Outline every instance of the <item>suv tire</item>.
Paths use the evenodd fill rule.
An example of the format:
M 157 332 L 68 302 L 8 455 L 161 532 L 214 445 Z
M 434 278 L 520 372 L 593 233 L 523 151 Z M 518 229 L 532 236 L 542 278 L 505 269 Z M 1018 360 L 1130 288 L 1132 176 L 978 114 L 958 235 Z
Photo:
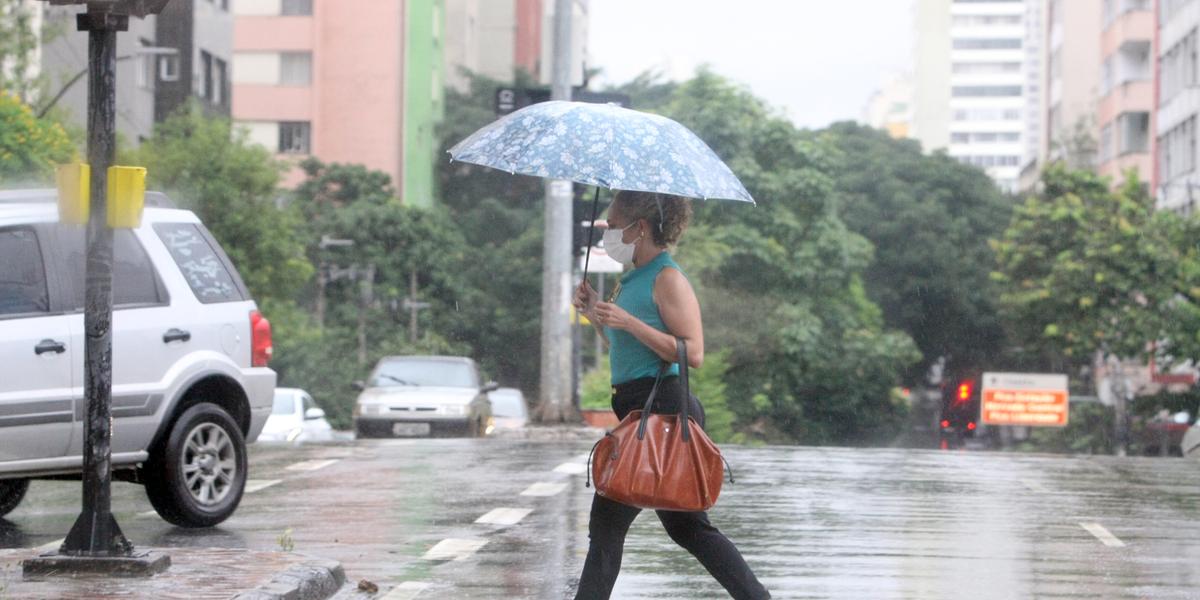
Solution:
M 6 515 L 17 507 L 23 499 L 29 487 L 29 479 L 5 479 L 0 481 L 0 518 Z
M 247 469 L 246 445 L 241 430 L 226 411 L 214 404 L 205 402 L 190 406 L 174 423 L 165 442 L 158 447 L 145 468 L 145 488 L 151 504 L 163 519 L 178 526 L 193 528 L 214 526 L 228 518 L 239 504 L 245 485 Z

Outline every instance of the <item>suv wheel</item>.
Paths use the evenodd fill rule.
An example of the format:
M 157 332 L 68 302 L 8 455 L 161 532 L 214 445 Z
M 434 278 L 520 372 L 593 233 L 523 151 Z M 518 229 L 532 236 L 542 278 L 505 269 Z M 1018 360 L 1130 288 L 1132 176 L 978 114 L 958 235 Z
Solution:
M 209 527 L 220 523 L 230 516 L 239 504 L 246 480 L 247 466 L 246 447 L 241 430 L 225 410 L 211 403 L 200 403 L 189 408 L 176 420 L 164 444 L 160 446 L 146 467 L 146 491 L 152 505 L 164 520 L 181 527 Z
M 29 487 L 29 479 L 5 479 L 0 481 L 0 518 L 6 515 L 17 507 L 23 499 Z

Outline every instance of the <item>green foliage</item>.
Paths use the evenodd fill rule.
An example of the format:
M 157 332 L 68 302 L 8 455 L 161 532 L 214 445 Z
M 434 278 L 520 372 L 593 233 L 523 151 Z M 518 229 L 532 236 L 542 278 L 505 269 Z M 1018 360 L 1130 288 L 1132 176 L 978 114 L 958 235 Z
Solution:
M 895 435 L 905 410 L 890 400 L 890 389 L 898 384 L 901 373 L 921 357 L 910 337 L 885 328 L 880 310 L 867 296 L 861 277 L 873 257 L 869 241 L 847 229 L 838 216 L 833 178 L 835 150 L 824 140 L 800 131 L 745 90 L 705 70 L 675 88 L 661 111 L 692 129 L 727 162 L 759 202 L 757 208 L 730 202 L 696 202 L 698 225 L 684 237 L 677 255 L 698 291 L 704 311 L 707 347 L 728 352 L 727 397 L 740 429 L 756 439 L 796 441 L 806 443 L 868 443 Z
M 50 120 L 36 118 L 31 108 L 16 97 L 0 90 L 0 184 L 27 183 L 44 183 L 52 181 L 54 166 L 71 160 L 75 152 L 72 142 L 61 125 Z M 4 64 L 1 56 L 0 64 Z
M 933 361 L 945 356 L 951 373 L 989 366 L 1003 348 L 1003 333 L 995 301 L 996 287 L 988 276 L 996 259 L 987 241 L 999 236 L 1010 219 L 1011 203 L 981 170 L 962 164 L 942 153 L 924 155 L 916 141 L 893 139 L 884 132 L 852 123 L 840 123 L 829 128 L 822 137 L 837 149 L 833 170 L 839 213 L 849 229 L 867 238 L 875 247 L 874 259 L 863 275 L 869 297 L 880 305 L 887 326 L 903 330 L 913 339 L 925 358 L 909 375 L 909 383 L 916 383 Z
M 611 382 L 611 365 L 608 355 L 603 355 L 598 366 L 584 373 L 581 383 L 580 405 L 584 410 L 611 410 L 612 387 Z
M 1077 365 L 1087 363 L 1095 351 L 1122 358 L 1146 358 L 1153 353 L 1163 365 L 1197 357 L 1196 301 L 1200 298 L 1200 268 L 1194 236 L 1197 225 L 1169 212 L 1155 210 L 1153 201 L 1133 173 L 1119 190 L 1110 190 L 1108 180 L 1085 171 L 1070 171 L 1057 165 L 1048 169 L 1043 178 L 1045 192 L 1018 206 L 1004 237 L 995 243 L 999 269 L 992 275 L 1004 291 L 1000 298 L 1009 330 L 1026 351 L 1048 360 L 1058 359 Z
M 40 10 L 24 0 L 0 0 L 0 93 L 9 92 L 26 101 L 38 85 L 35 76 L 38 44 L 39 40 L 33 26 L 34 10 Z
M 128 163 L 144 165 L 148 170 L 148 188 L 166 191 L 182 206 L 195 211 L 230 256 L 254 296 L 260 302 L 289 302 L 313 274 L 312 266 L 305 256 L 299 216 L 294 210 L 275 206 L 281 167 L 265 149 L 250 142 L 245 132 L 233 129 L 229 120 L 206 117 L 197 106 L 192 106 L 158 125 L 151 139 L 122 159 Z
M 1104 454 L 1111 454 L 1115 446 L 1112 434 L 1114 430 L 1115 412 L 1113 408 L 1094 402 L 1071 403 L 1067 427 L 1037 427 L 1032 429 L 1029 439 L 1017 445 L 1017 450 L 1030 452 Z

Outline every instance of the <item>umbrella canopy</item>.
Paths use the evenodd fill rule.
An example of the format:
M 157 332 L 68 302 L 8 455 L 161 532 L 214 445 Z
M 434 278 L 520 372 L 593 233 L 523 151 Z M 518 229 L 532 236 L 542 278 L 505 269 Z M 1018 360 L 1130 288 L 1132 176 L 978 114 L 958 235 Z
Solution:
M 480 129 L 450 149 L 451 159 L 537 177 L 572 180 L 580 183 L 622 190 L 656 192 L 701 199 L 726 199 L 754 203 L 753 199 L 735 175 L 705 143 L 687 128 L 666 117 L 606 104 L 553 101 L 528 106 Z

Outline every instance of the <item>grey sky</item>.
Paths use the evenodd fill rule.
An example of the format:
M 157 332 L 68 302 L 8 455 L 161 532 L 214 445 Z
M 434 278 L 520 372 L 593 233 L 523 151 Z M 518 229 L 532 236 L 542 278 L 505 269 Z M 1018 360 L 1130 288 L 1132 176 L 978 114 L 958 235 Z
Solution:
M 785 111 L 798 126 L 821 127 L 835 121 L 859 118 L 869 96 L 892 76 L 910 70 L 912 39 L 912 0 L 642 0 L 590 0 L 589 66 L 602 67 L 606 75 L 601 83 L 623 83 L 649 68 L 662 67 L 673 80 L 687 78 L 699 64 L 709 63 L 716 72 L 745 85 L 770 104 Z

